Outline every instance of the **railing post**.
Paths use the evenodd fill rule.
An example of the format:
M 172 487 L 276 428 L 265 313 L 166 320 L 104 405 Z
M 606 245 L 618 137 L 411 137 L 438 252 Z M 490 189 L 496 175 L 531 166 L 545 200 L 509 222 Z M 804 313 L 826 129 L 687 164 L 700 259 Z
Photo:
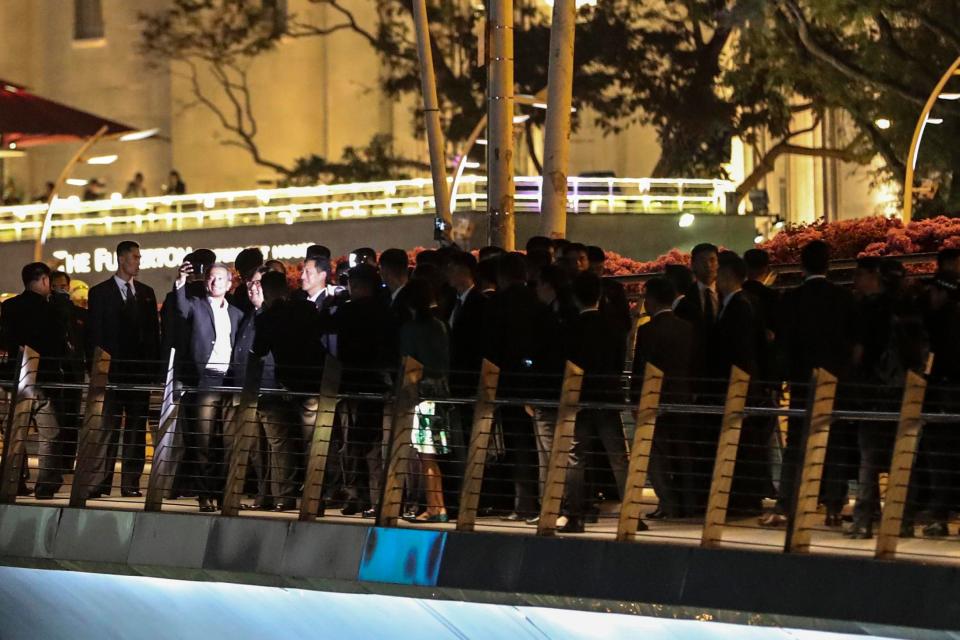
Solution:
M 707 548 L 717 547 L 722 540 L 723 527 L 725 523 L 730 491 L 737 455 L 750 379 L 749 375 L 734 365 L 731 370 L 710 490 L 701 542 L 701 546 Z
M 404 476 L 408 473 L 412 447 L 412 437 L 413 423 L 416 418 L 416 409 L 419 399 L 418 386 L 423 374 L 423 365 L 409 356 L 404 358 L 401 377 L 397 389 L 391 419 L 389 452 L 383 492 L 381 496 L 377 521 L 378 526 L 395 526 L 400 518 Z
M 221 516 L 237 516 L 240 510 L 241 500 L 251 449 L 257 445 L 258 437 L 258 409 L 260 385 L 264 366 L 263 358 L 251 354 L 248 360 L 245 377 L 238 408 L 229 424 L 225 426 L 224 440 L 232 434 L 232 449 L 229 453 L 229 464 L 224 487 L 221 509 Z
M 921 414 L 927 386 L 927 382 L 925 378 L 909 370 L 907 375 L 888 479 L 884 503 L 874 556 L 878 559 L 891 559 L 895 558 L 909 488 L 909 484 L 916 455 L 922 427 Z
M 583 370 L 569 361 L 566 364 L 554 434 L 553 445 L 546 478 L 537 530 L 537 534 L 543 536 L 554 536 L 563 497 L 568 466 L 583 379 Z
M 319 401 L 313 434 L 313 438 L 311 442 L 299 515 L 299 520 L 307 522 L 316 518 L 320 505 L 335 413 L 342 372 L 341 362 L 328 353 L 325 359 L 322 375 Z
M 474 531 L 477 511 L 494 415 L 494 406 L 499 380 L 500 369 L 490 361 L 483 359 L 481 368 L 476 400 L 474 408 L 472 429 L 460 498 L 456 529 L 460 531 Z
M 636 428 L 630 453 L 630 457 L 624 495 L 620 512 L 616 537 L 617 541 L 630 541 L 634 539 L 641 516 L 640 512 L 643 496 L 643 490 L 646 482 L 664 375 L 660 369 L 647 362 L 644 373 L 644 379 L 636 413 Z
M 113 428 L 113 424 L 108 424 L 105 414 L 106 387 L 111 365 L 111 355 L 100 347 L 96 347 L 93 356 L 93 365 L 87 390 L 84 417 L 78 439 L 77 458 L 68 506 L 75 508 L 82 508 L 86 506 L 87 498 L 94 481 L 94 477 L 101 461 L 100 457 L 105 455 L 110 435 L 108 430 Z M 104 467 L 104 473 L 109 474 L 111 470 Z M 109 461 L 103 460 L 104 466 Z
M 836 396 L 837 378 L 825 369 L 815 369 L 813 377 L 814 389 L 812 403 L 808 408 L 803 441 L 803 457 L 797 462 L 801 467 L 801 477 L 797 489 L 791 523 L 787 531 L 785 542 L 785 551 L 790 552 L 808 553 L 810 545 L 813 525 L 812 521 L 816 516 L 821 481 L 828 442 L 833 409 Z
M 180 405 L 175 384 L 175 369 L 176 349 L 171 349 L 168 361 L 168 365 L 161 405 L 161 413 L 155 433 L 153 452 L 144 509 L 146 511 L 161 511 L 163 498 L 170 490 L 184 450 L 183 436 L 178 425 Z
M 39 354 L 29 347 L 22 347 L 20 355 L 19 375 L 13 399 L 14 406 L 11 418 L 8 422 L 4 440 L 3 458 L 0 462 L 0 503 L 15 503 L 21 476 L 26 459 L 26 440 L 33 407 L 39 358 Z

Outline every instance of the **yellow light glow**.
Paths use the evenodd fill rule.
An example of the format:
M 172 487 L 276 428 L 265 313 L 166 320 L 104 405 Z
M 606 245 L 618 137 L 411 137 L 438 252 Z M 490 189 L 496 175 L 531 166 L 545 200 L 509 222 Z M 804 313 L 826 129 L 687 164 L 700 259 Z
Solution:
M 880 118 L 875 121 L 875 125 L 878 129 L 885 130 L 889 129 L 892 125 L 892 123 L 889 119 L 885 118 Z
M 681 215 L 678 223 L 679 227 L 683 228 L 687 228 L 693 225 L 695 221 L 695 215 L 688 213 L 684 213 L 686 214 Z
M 122 142 L 126 142 L 142 140 L 154 136 L 159 133 L 159 128 L 150 128 L 152 129 L 141 130 L 128 133 L 120 136 L 119 140 Z
M 94 165 L 109 165 L 114 163 L 118 158 L 118 154 L 111 154 L 109 155 L 97 156 L 89 158 L 87 161 L 87 164 Z

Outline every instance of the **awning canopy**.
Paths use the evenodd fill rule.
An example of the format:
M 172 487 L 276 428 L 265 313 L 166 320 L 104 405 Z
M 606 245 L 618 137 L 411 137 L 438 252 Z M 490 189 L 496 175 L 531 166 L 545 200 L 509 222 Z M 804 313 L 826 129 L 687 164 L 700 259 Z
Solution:
M 91 137 L 104 126 L 108 128 L 105 136 L 115 136 L 136 131 L 133 127 L 94 115 L 33 94 L 21 86 L 0 79 L 0 140 L 5 149 L 12 143 L 19 149 L 53 143 L 78 141 Z

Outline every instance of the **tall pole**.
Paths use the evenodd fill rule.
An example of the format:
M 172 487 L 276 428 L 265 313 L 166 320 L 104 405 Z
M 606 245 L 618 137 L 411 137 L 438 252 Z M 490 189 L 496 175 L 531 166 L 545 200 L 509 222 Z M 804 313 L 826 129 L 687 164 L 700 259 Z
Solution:
M 564 238 L 566 234 L 567 192 L 567 176 L 569 160 L 569 141 L 570 137 L 576 12 L 576 0 L 555 0 L 551 28 L 545 132 L 543 173 L 541 189 L 541 234 L 551 238 Z
M 452 221 L 446 173 L 444 140 L 441 126 L 440 113 L 426 5 L 426 0 L 413 0 L 413 10 L 421 74 L 422 89 L 424 104 L 424 117 L 428 142 L 436 215 L 435 240 L 449 240 L 452 227 Z
M 487 165 L 488 173 L 488 195 L 487 202 L 490 225 L 490 242 L 512 252 L 515 247 L 513 118 L 514 108 L 514 41 L 513 0 L 489 0 L 489 28 L 490 55 L 488 67 L 488 118 L 489 124 Z

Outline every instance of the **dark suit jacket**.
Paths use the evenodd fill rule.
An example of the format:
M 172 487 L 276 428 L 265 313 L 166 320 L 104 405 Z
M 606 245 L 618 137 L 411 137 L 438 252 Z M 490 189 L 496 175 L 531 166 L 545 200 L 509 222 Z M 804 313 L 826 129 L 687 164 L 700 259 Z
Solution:
M 20 346 L 28 346 L 36 351 L 41 357 L 38 367 L 38 379 L 42 381 L 54 381 L 61 380 L 67 352 L 66 330 L 59 322 L 53 305 L 44 297 L 28 290 L 3 302 L 0 308 L 0 343 L 7 352 L 10 359 L 10 371 L 16 376 L 20 363 L 18 355 Z
M 684 292 L 684 296 L 676 306 L 675 313 L 678 317 L 687 321 L 693 326 L 695 339 L 693 357 L 695 376 L 705 376 L 708 368 L 707 357 L 707 339 L 716 321 L 705 317 L 698 284 L 695 282 Z M 722 301 L 718 293 L 717 302 L 718 308 Z
M 564 351 L 567 360 L 584 370 L 584 376 L 581 393 L 581 400 L 606 401 L 614 402 L 622 399 L 620 392 L 620 380 L 625 360 L 625 343 L 617 326 L 609 317 L 596 310 L 589 310 L 583 312 L 567 326 L 564 332 Z
M 651 318 L 650 322 L 639 327 L 633 362 L 633 387 L 635 394 L 639 394 L 642 387 L 644 372 L 647 362 L 658 368 L 664 373 L 664 379 L 661 389 L 661 396 L 664 402 L 675 403 L 689 402 L 692 396 L 694 332 L 693 326 L 687 321 L 680 318 L 672 311 L 666 311 Z
M 723 307 L 711 334 L 707 348 L 709 377 L 727 382 L 732 366 L 736 366 L 754 378 L 759 372 L 760 344 L 763 339 L 763 330 L 756 312 L 746 295 L 742 291 L 735 294 Z
M 489 301 L 484 322 L 484 355 L 501 369 L 499 390 L 509 392 L 525 391 L 521 395 L 528 396 L 531 388 L 536 381 L 532 376 L 534 369 L 547 355 L 547 349 L 563 350 L 561 344 L 548 344 L 548 337 L 544 335 L 543 327 L 550 319 L 550 310 L 537 299 L 537 295 L 523 283 L 516 283 L 496 293 Z
M 186 286 L 182 286 L 174 292 L 179 316 L 190 323 L 191 334 L 189 360 L 193 364 L 189 371 L 198 376 L 203 374 L 212 352 L 216 336 L 215 323 L 212 308 L 206 296 L 200 297 L 188 297 Z M 236 341 L 236 336 L 243 314 L 238 308 L 227 303 L 227 308 L 231 323 L 231 333 L 230 337 L 231 351 Z
M 271 354 L 276 365 L 276 378 L 285 388 L 300 392 L 315 392 L 319 390 L 322 368 L 325 358 L 325 351 L 321 345 L 320 314 L 315 305 L 307 300 L 277 300 L 259 313 L 256 319 L 256 335 L 253 350 L 257 355 L 265 356 Z
M 335 313 L 325 312 L 320 319 L 320 328 L 323 333 L 333 333 L 337 335 L 338 357 L 344 368 L 341 387 L 346 391 L 358 391 L 379 392 L 383 390 L 384 382 L 382 372 L 387 369 L 397 371 L 397 361 L 389 347 L 391 321 L 388 308 L 381 297 L 375 295 L 370 297 L 353 299 L 338 307 Z
M 480 369 L 483 357 L 483 322 L 488 300 L 475 286 L 467 295 L 463 304 L 457 312 L 455 318 L 451 315 L 448 321 L 454 320 L 450 332 L 450 346 L 451 368 L 450 380 L 451 388 L 455 394 L 473 396 L 476 392 L 478 380 L 476 373 Z
M 764 328 L 776 334 L 779 315 L 780 293 L 758 281 L 752 280 L 746 280 L 743 284 L 743 290 L 755 304 L 755 309 Z
M 624 336 L 630 331 L 632 325 L 629 306 L 624 287 L 621 283 L 610 278 L 602 278 L 602 294 L 599 307 L 600 311 L 617 327 L 623 332 Z
M 134 326 L 127 326 L 130 317 L 124 314 L 124 300 L 113 276 L 89 289 L 88 300 L 87 340 L 88 357 L 92 356 L 94 348 L 100 346 L 122 365 L 124 360 L 158 360 L 160 356 L 160 330 L 156 296 L 152 288 L 137 280 L 134 284 L 136 310 Z M 126 366 L 144 366 L 130 363 Z
M 851 373 L 853 348 L 857 338 L 857 319 L 855 300 L 851 292 L 822 278 L 808 279 L 801 285 L 784 293 L 781 303 L 778 334 L 776 342 L 781 370 L 788 380 L 799 383 L 809 383 L 814 368 L 824 368 L 842 379 Z

